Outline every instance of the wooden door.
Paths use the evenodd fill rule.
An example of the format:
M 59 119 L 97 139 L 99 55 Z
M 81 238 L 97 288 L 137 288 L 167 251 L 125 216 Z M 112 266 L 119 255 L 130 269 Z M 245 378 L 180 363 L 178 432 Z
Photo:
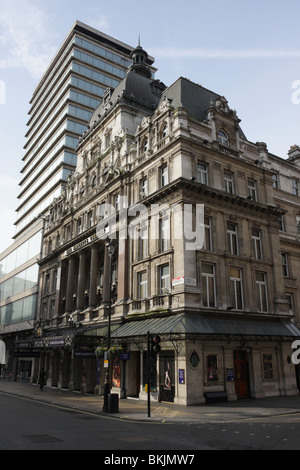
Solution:
M 249 395 L 248 390 L 248 368 L 246 351 L 242 350 L 237 350 L 239 351 L 234 351 L 234 367 L 235 387 L 235 391 L 237 395 L 238 399 L 248 398 Z

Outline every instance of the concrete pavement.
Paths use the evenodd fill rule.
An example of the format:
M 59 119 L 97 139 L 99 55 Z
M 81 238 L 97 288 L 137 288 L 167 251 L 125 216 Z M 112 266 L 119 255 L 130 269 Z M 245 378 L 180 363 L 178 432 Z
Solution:
M 102 412 L 103 398 L 98 396 L 83 394 L 71 391 L 67 391 L 46 387 L 41 392 L 39 386 L 31 383 L 9 382 L 0 380 L 0 405 L 1 403 L 1 394 L 10 394 L 23 399 L 27 399 L 45 403 L 50 406 L 58 406 L 90 414 L 98 414 L 113 419 L 168 423 L 224 423 L 258 419 L 274 416 L 300 414 L 300 396 L 267 398 L 256 400 L 251 399 L 247 400 L 214 404 L 207 404 L 196 406 L 184 406 L 171 403 L 163 403 L 151 402 L 150 417 L 148 417 L 147 402 L 133 399 L 119 399 L 119 413 L 106 413 Z

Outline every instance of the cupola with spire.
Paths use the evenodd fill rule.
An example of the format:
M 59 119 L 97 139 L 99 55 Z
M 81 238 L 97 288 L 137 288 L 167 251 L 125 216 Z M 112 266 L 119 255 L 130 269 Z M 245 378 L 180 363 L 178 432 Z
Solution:
M 150 79 L 152 76 L 151 68 L 147 62 L 148 58 L 148 54 L 147 53 L 140 45 L 140 39 L 139 37 L 138 45 L 131 53 L 131 58 L 133 62 L 131 68 L 130 66 L 130 70 L 132 70 L 141 75 L 145 76 L 145 77 Z

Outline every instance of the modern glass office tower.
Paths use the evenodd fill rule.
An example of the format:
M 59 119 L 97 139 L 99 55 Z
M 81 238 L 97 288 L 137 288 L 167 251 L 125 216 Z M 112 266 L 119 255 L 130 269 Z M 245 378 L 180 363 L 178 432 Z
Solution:
M 38 286 L 38 269 L 37 260 L 40 256 L 41 236 L 43 225 L 43 218 L 53 200 L 59 196 L 68 179 L 68 175 L 73 172 L 76 165 L 76 155 L 75 150 L 79 138 L 86 130 L 92 114 L 99 104 L 104 92 L 109 88 L 115 88 L 125 75 L 126 71 L 132 62 L 130 55 L 133 48 L 76 20 L 76 22 L 35 89 L 30 104 L 28 126 L 21 178 L 14 243 L 0 255 L 0 333 L 4 340 L 10 338 L 14 340 L 17 333 L 22 338 L 24 333 L 32 328 L 36 310 Z M 148 64 L 152 65 L 153 60 L 150 56 Z

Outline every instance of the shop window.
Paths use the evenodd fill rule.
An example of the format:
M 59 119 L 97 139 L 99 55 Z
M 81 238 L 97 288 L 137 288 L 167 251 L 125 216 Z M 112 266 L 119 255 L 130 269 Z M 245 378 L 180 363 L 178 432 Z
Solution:
M 274 379 L 273 360 L 272 354 L 263 354 L 263 376 L 264 380 L 267 380 Z
M 207 369 L 207 381 L 210 382 L 214 382 L 219 380 L 218 373 L 219 375 L 218 368 L 218 356 L 216 355 L 207 355 L 206 361 Z

